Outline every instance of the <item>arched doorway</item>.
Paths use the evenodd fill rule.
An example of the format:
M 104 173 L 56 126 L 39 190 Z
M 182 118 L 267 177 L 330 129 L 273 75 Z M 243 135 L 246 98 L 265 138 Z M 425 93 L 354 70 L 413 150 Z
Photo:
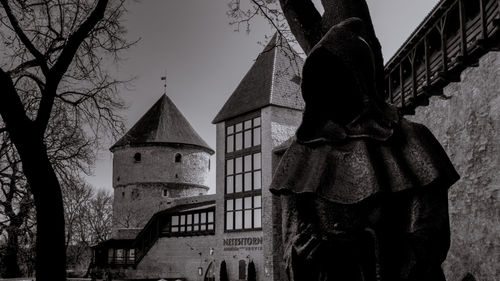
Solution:
M 246 280 L 247 276 L 246 275 L 247 268 L 246 270 L 246 261 L 244 260 L 240 260 L 238 264 L 239 264 L 239 280 Z
M 205 281 L 215 281 L 215 266 L 213 262 L 210 262 L 207 269 L 205 273 L 204 280 Z

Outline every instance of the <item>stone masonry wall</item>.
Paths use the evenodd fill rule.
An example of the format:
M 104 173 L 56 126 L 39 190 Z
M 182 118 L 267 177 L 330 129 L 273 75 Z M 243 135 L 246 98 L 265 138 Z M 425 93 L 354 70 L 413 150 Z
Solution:
M 150 182 L 175 182 L 188 183 L 202 185 L 208 185 L 207 178 L 209 167 L 209 163 L 210 155 L 206 152 L 199 149 L 183 147 L 179 148 L 164 146 L 148 146 L 144 147 L 124 147 L 113 152 L 113 187 L 130 184 Z M 181 163 L 175 163 L 175 155 L 179 153 L 182 157 Z M 141 154 L 141 162 L 134 161 L 134 156 L 137 152 Z
M 208 189 L 207 184 L 209 168 L 210 154 L 199 149 L 186 147 L 147 146 L 145 147 L 124 147 L 114 151 L 113 156 L 113 184 L 114 190 L 113 217 L 113 228 L 116 230 L 120 228 L 140 228 L 144 226 L 154 213 L 163 209 L 165 200 L 183 197 L 196 196 L 207 193 Z M 141 153 L 141 158 L 139 162 L 134 159 L 135 153 Z M 175 158 L 178 153 L 182 156 L 181 162 L 175 162 Z
M 116 275 L 124 276 L 128 279 L 148 279 L 175 278 L 186 278 L 187 281 L 191 281 L 204 280 L 198 274 L 198 268 L 201 267 L 204 275 L 210 263 L 214 263 L 215 269 L 215 273 L 218 275 L 220 260 L 214 255 L 210 255 L 210 248 L 214 248 L 216 241 L 213 236 L 198 236 L 196 237 L 184 237 L 162 238 L 158 239 L 157 241 L 138 265 L 136 269 L 123 269 Z
M 451 247 L 444 268 L 448 281 L 461 281 L 467 273 L 471 273 L 478 281 L 496 281 L 500 276 L 500 114 L 500 53 L 492 52 L 481 58 L 479 67 L 466 69 L 462 74 L 462 81 L 445 87 L 444 94 L 448 99 L 432 98 L 429 106 L 417 108 L 416 115 L 408 119 L 426 125 L 435 135 L 447 152 L 462 178 L 449 190 L 449 207 L 452 238 Z

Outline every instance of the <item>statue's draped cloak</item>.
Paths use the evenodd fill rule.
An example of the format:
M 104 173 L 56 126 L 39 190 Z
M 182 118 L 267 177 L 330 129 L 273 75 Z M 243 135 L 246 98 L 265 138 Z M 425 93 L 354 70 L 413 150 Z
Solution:
M 333 139 L 322 138 L 312 142 L 304 143 L 294 141 L 285 153 L 275 173 L 270 189 L 275 194 L 290 192 L 299 194 L 304 193 L 313 193 L 332 202 L 344 204 L 351 204 L 359 202 L 381 192 L 396 192 L 416 188 L 422 188 L 430 185 L 445 187 L 451 186 L 459 177 L 442 147 L 435 138 L 425 126 L 401 119 L 398 126 L 387 140 L 379 140 L 373 137 L 351 137 L 341 133 L 337 133 L 340 137 Z

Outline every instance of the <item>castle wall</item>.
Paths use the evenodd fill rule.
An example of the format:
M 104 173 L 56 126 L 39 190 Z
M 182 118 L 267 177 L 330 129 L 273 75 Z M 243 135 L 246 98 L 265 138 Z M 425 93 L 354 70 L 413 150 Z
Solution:
M 210 248 L 214 249 L 216 241 L 213 236 L 197 236 L 193 237 L 182 237 L 160 238 L 157 241 L 138 265 L 136 269 L 129 268 L 114 271 L 115 278 L 125 277 L 128 279 L 154 279 L 158 280 L 162 278 L 185 278 L 189 281 L 204 280 L 198 274 L 198 268 L 201 267 L 204 275 L 210 263 L 214 263 L 215 273 L 218 274 L 220 260 L 213 255 L 210 255 Z
M 471 273 L 477 280 L 488 281 L 496 280 L 500 274 L 500 222 L 500 78 L 500 52 L 491 52 L 481 58 L 479 67 L 466 69 L 462 74 L 460 83 L 453 83 L 445 88 L 444 93 L 448 99 L 432 98 L 429 106 L 417 108 L 416 114 L 409 119 L 426 125 L 435 135 L 447 152 L 462 178 L 449 190 L 449 205 L 451 229 L 451 248 L 444 266 L 447 280 L 461 280 L 467 273 Z

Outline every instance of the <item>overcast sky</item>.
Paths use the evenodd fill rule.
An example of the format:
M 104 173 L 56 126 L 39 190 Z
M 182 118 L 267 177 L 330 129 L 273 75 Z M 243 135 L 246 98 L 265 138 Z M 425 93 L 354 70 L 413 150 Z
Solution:
M 198 133 L 215 150 L 215 126 L 210 123 L 248 70 L 263 47 L 267 36 L 271 36 L 273 31 L 262 19 L 253 21 L 249 35 L 245 31 L 235 32 L 226 15 L 228 0 L 142 0 L 137 2 L 130 0 L 125 23 L 130 41 L 141 38 L 138 43 L 124 54 L 125 59 L 117 68 L 113 66 L 113 71 L 117 71 L 122 78 L 137 77 L 132 83 L 132 88 L 122 90 L 120 94 L 129 107 L 123 114 L 128 130 L 146 112 L 163 93 L 163 83 L 160 79 L 166 71 L 167 81 L 167 93 Z M 385 61 L 389 59 L 439 0 L 368 0 L 376 31 L 382 45 Z M 112 190 L 112 154 L 106 149 L 100 152 L 93 175 L 87 179 L 94 187 Z M 215 169 L 211 169 L 210 182 L 211 191 L 215 191 Z M 107 148 L 114 143 L 110 141 L 102 145 Z

